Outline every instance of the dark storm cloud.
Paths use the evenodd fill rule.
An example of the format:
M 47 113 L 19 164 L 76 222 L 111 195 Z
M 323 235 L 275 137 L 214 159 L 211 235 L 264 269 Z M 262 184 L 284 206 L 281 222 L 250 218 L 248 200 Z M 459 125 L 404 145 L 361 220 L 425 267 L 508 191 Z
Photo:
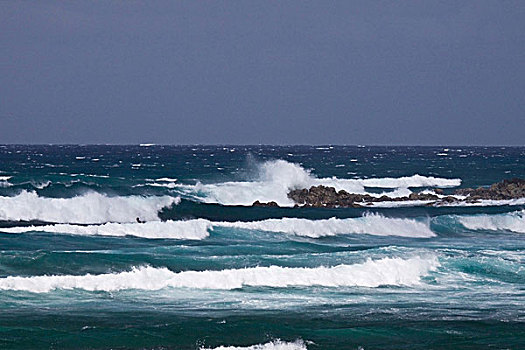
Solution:
M 7 2 L 0 2 L 0 143 L 230 143 L 440 144 L 525 144 L 525 3 L 521 1 L 406 1 L 402 2 L 326 1 L 162 2 Z

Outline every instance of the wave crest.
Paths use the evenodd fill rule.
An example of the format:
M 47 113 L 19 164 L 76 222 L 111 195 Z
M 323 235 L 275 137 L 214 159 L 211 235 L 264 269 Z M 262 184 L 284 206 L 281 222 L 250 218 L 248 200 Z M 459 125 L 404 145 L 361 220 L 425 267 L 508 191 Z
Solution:
M 274 287 L 278 288 L 320 286 L 325 287 L 366 287 L 373 288 L 386 285 L 397 286 L 412 286 L 420 284 L 421 277 L 436 269 L 440 264 L 436 257 L 425 258 L 419 257 L 414 257 L 409 259 L 395 258 L 385 258 L 378 260 L 369 259 L 362 263 L 350 265 L 340 265 L 332 267 L 296 268 L 275 266 L 238 269 L 229 269 L 217 271 L 186 271 L 175 273 L 166 268 L 142 267 L 135 267 L 130 271 L 96 275 L 89 274 L 80 276 L 68 275 L 41 276 L 25 277 L 11 276 L 4 278 L 0 278 L 0 290 L 11 290 L 44 293 L 59 289 L 80 289 L 88 291 L 115 291 L 132 289 L 145 290 L 157 290 L 168 288 L 214 289 L 225 290 L 239 289 L 247 286 L 256 287 Z
M 344 234 L 366 234 L 382 236 L 397 236 L 419 238 L 435 237 L 435 235 L 431 230 L 428 222 L 420 222 L 412 219 L 394 218 L 388 218 L 378 214 L 369 214 L 362 217 L 356 218 L 341 219 L 333 218 L 321 220 L 312 220 L 296 218 L 269 219 L 260 221 L 250 222 L 219 223 L 217 226 L 224 226 L 272 232 L 279 232 L 314 238 Z
M 458 217 L 459 222 L 468 229 L 473 230 L 484 230 L 499 231 L 503 230 L 520 233 L 525 233 L 525 210 L 522 210 L 511 213 L 498 215 L 484 215 L 466 216 Z
M 147 197 L 139 196 L 111 197 L 95 192 L 89 192 L 83 195 L 70 198 L 58 198 L 40 197 L 34 192 L 23 191 L 14 197 L 0 196 L 0 220 L 39 220 L 51 222 L 88 224 L 93 223 L 118 222 L 133 222 L 137 216 L 144 220 L 158 220 L 158 211 L 164 207 L 179 203 L 181 198 L 166 196 L 153 196 Z
M 244 347 L 230 346 L 220 346 L 216 348 L 200 348 L 200 350 L 306 350 L 307 348 L 305 342 L 301 340 L 297 340 L 294 342 L 285 342 L 278 339 L 275 340 L 264 344 L 260 344 L 249 346 Z
M 376 214 L 370 214 L 359 218 L 314 220 L 295 218 L 269 219 L 260 221 L 244 222 L 215 222 L 203 219 L 197 219 L 184 221 L 148 222 L 140 224 L 134 223 L 109 223 L 102 225 L 93 225 L 85 226 L 62 224 L 40 226 L 4 228 L 0 230 L 4 232 L 19 233 L 36 231 L 41 232 L 61 233 L 87 235 L 124 236 L 128 235 L 145 238 L 192 239 L 203 239 L 209 236 L 209 229 L 224 227 L 290 234 L 307 237 L 314 238 L 344 234 L 366 234 L 382 236 L 396 236 L 418 238 L 426 238 L 436 236 L 431 230 L 428 221 L 422 222 L 411 219 L 389 218 Z
M 20 227 L 4 228 L 0 230 L 4 232 L 15 233 L 38 232 L 61 233 L 65 234 L 80 235 L 123 236 L 132 236 L 144 238 L 159 239 L 179 239 L 200 240 L 209 236 L 209 230 L 212 226 L 210 221 L 201 219 L 186 221 L 170 221 L 164 222 L 156 221 L 152 221 L 144 223 L 108 223 L 100 225 L 92 225 L 84 226 L 68 224 L 60 224 L 40 226 Z

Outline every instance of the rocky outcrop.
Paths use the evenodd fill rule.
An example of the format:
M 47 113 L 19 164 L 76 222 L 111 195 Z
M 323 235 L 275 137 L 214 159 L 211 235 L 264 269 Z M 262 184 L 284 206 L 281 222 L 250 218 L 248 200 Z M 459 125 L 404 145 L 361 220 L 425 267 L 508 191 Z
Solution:
M 274 201 L 266 202 L 261 202 L 257 200 L 251 205 L 254 207 L 279 207 L 279 205 Z
M 482 200 L 504 200 L 520 198 L 525 198 L 525 179 L 517 179 L 504 180 L 487 188 L 480 188 L 476 189 L 468 188 L 455 190 L 454 195 L 446 196 L 443 195 L 443 190 L 435 189 L 435 194 L 429 193 L 412 193 L 407 197 L 391 197 L 384 195 L 380 197 L 374 197 L 367 194 L 355 194 L 349 193 L 343 190 L 337 191 L 334 187 L 321 186 L 314 186 L 308 189 L 299 189 L 293 190 L 288 193 L 288 197 L 294 201 L 298 206 L 309 207 L 360 207 L 373 204 L 371 203 L 390 201 L 396 202 L 407 201 L 429 201 L 428 205 L 437 205 L 458 202 L 466 202 L 470 203 Z M 465 200 L 454 196 L 466 196 Z
M 478 200 L 482 199 L 497 200 L 504 200 L 520 198 L 525 198 L 525 179 L 513 178 L 515 179 L 507 179 L 492 185 L 488 188 L 482 188 L 482 187 L 475 189 L 469 188 L 459 189 L 454 192 L 457 195 L 469 196 L 469 200 Z
M 312 207 L 361 207 L 375 202 L 396 201 L 404 201 L 421 200 L 425 201 L 432 200 L 436 200 L 440 199 L 437 195 L 425 193 L 413 193 L 406 197 L 391 197 L 384 195 L 380 197 L 376 197 L 366 194 L 351 194 L 344 190 L 336 191 L 335 188 L 321 185 L 319 186 L 314 186 L 309 189 L 292 190 L 288 193 L 288 197 L 301 206 Z

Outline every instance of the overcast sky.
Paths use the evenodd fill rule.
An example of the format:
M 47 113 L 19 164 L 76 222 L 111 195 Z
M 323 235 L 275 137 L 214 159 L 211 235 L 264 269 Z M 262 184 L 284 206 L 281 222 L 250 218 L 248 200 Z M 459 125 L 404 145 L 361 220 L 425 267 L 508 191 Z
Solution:
M 0 1 L 0 143 L 51 143 L 274 144 L 302 144 L 525 145 L 525 1 L 323 1 L 60 1 Z

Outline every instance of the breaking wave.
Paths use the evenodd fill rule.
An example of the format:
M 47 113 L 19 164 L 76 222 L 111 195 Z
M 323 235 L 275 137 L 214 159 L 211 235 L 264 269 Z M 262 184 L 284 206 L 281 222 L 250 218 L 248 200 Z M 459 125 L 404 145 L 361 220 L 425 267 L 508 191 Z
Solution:
M 410 193 L 407 189 L 411 187 L 455 187 L 461 184 L 461 179 L 450 179 L 422 176 L 417 174 L 410 177 L 358 179 L 320 178 L 315 177 L 311 172 L 297 164 L 281 160 L 265 161 L 258 166 L 258 175 L 255 181 L 226 182 L 214 184 L 178 185 L 172 184 L 171 187 L 178 188 L 184 192 L 198 197 L 203 201 L 209 203 L 217 203 L 225 205 L 250 205 L 257 200 L 264 202 L 274 201 L 283 206 L 291 206 L 295 204 L 287 196 L 288 192 L 293 189 L 322 185 L 333 187 L 337 190 L 345 190 L 351 193 L 367 193 L 365 187 L 393 189 L 393 192 L 388 192 L 388 196 L 404 196 Z M 374 196 L 380 196 L 385 193 L 368 193 Z
M 120 222 L 133 222 L 137 216 L 147 221 L 158 220 L 158 211 L 163 208 L 179 202 L 181 198 L 168 196 L 152 196 L 148 197 L 138 196 L 127 196 L 111 197 L 95 192 L 89 192 L 83 195 L 70 198 L 58 198 L 40 197 L 34 192 L 23 191 L 18 195 L 11 197 L 0 196 L 0 220 L 39 220 L 51 222 L 70 223 L 91 223 Z
M 278 232 L 314 238 L 326 236 L 333 236 L 341 234 L 366 234 L 382 236 L 397 236 L 419 238 L 435 237 L 429 226 L 429 222 L 422 222 L 411 219 L 397 218 L 388 218 L 378 214 L 369 214 L 358 218 L 339 219 L 335 218 L 320 220 L 312 220 L 296 218 L 269 219 L 260 221 L 248 222 L 232 222 L 234 223 L 223 222 L 213 225 L 240 228 L 273 232 Z
M 11 276 L 4 278 L 0 278 L 0 290 L 11 290 L 44 293 L 59 289 L 80 289 L 88 291 L 114 291 L 134 289 L 139 290 L 157 290 L 168 288 L 214 289 L 225 290 L 239 289 L 247 286 L 256 287 L 274 287 L 278 288 L 319 286 L 326 287 L 366 287 L 373 288 L 381 286 L 412 286 L 419 285 L 421 278 L 441 265 L 436 256 L 424 258 L 419 256 L 407 259 L 397 258 L 385 258 L 377 260 L 368 259 L 363 263 L 330 267 L 302 268 L 295 268 L 275 266 L 237 269 L 229 269 L 217 271 L 185 271 L 176 273 L 166 268 L 156 268 L 148 266 L 134 268 L 130 271 L 96 275 L 52 275 L 27 277 Z
M 216 348 L 200 348 L 200 350 L 306 350 L 307 348 L 305 342 L 301 340 L 297 340 L 294 342 L 285 342 L 278 339 L 275 340 L 264 344 L 260 344 L 249 346 L 244 347 L 230 346 L 220 346 Z
M 520 233 L 525 233 L 525 210 L 522 210 L 511 213 L 498 215 L 484 215 L 466 216 L 458 217 L 459 222 L 468 229 L 473 230 L 510 231 Z
M 66 224 L 61 224 L 41 226 L 3 228 L 0 231 L 13 233 L 40 232 L 59 233 L 77 235 L 125 236 L 132 236 L 144 238 L 159 239 L 183 239 L 200 240 L 209 236 L 208 230 L 212 227 L 209 221 L 202 219 L 187 221 L 170 221 L 164 222 L 156 221 L 152 221 L 144 223 L 108 223 L 100 225 L 93 225 L 85 226 Z
M 215 222 L 203 219 L 196 219 L 184 221 L 149 222 L 140 224 L 136 223 L 109 223 L 102 225 L 93 225 L 85 226 L 62 224 L 42 226 L 3 228 L 2 232 L 21 233 L 30 231 L 87 235 L 122 236 L 130 235 L 145 238 L 194 239 L 203 239 L 209 236 L 209 230 L 218 227 L 227 227 L 297 235 L 314 238 L 344 234 L 366 234 L 382 236 L 397 236 L 417 238 L 426 238 L 436 236 L 431 230 L 428 221 L 422 222 L 411 219 L 389 218 L 376 214 L 370 214 L 359 218 L 314 220 L 295 218 L 269 219 L 260 221 L 244 222 Z

